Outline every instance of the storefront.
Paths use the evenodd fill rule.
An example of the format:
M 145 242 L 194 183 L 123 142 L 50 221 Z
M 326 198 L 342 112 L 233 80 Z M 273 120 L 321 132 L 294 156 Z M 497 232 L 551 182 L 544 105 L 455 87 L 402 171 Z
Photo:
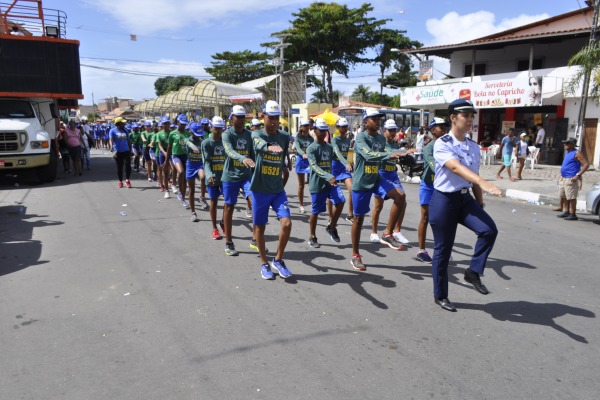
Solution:
M 437 116 L 447 117 L 447 104 L 458 98 L 470 99 L 478 110 L 471 134 L 472 138 L 486 147 L 491 144 L 500 142 L 505 131 L 513 126 L 519 134 L 541 122 L 546 132 L 542 154 L 542 162 L 555 164 L 560 162 L 560 154 L 558 158 L 553 152 L 562 150 L 561 141 L 567 138 L 568 122 L 565 118 L 565 105 L 561 92 L 557 93 L 554 79 L 549 80 L 549 90 L 542 92 L 545 80 L 542 76 L 515 76 L 508 78 L 474 82 L 456 82 L 445 84 L 428 85 L 406 88 L 401 91 L 401 107 L 414 107 L 429 110 Z

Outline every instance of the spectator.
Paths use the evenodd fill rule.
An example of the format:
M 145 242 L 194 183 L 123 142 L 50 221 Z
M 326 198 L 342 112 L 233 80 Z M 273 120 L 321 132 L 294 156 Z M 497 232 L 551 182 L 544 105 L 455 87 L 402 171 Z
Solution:
M 85 161 L 87 170 L 90 170 L 90 153 L 91 149 L 90 147 L 90 143 L 94 143 L 90 133 L 90 128 L 88 124 L 84 121 L 81 127 L 82 132 L 81 149 L 82 164 L 84 159 Z
M 82 176 L 82 166 L 81 157 L 82 151 L 81 147 L 82 139 L 82 135 L 80 129 L 76 127 L 75 121 L 74 119 L 70 119 L 66 128 L 64 132 L 69 154 L 73 162 L 74 175 Z
M 516 179 L 512 177 L 511 172 L 511 160 L 513 152 L 514 146 L 515 148 L 514 133 L 515 129 L 510 127 L 506 133 L 506 136 L 502 139 L 501 146 L 502 151 L 503 163 L 498 172 L 496 176 L 497 179 L 503 179 L 501 175 L 502 171 L 506 168 L 508 173 L 508 176 L 511 181 L 516 181 Z
M 537 132 L 536 136 L 535 143 L 534 142 L 535 147 L 539 149 L 536 162 L 539 163 L 541 156 L 542 147 L 545 139 L 545 130 L 543 127 L 542 123 L 538 123 L 537 125 L 536 123 Z
M 11 35 L 18 36 L 25 36 L 23 32 L 21 32 L 19 27 L 17 25 L 13 25 L 12 29 L 10 33 Z
M 578 190 L 580 189 L 582 176 L 589 167 L 589 163 L 583 154 L 576 149 L 577 143 L 576 138 L 570 138 L 562 142 L 566 153 L 561 169 L 561 178 L 559 184 L 559 195 L 561 202 L 565 199 L 562 213 L 556 216 L 569 221 L 577 220 L 576 209 Z
M 520 135 L 520 141 L 516 144 L 515 151 L 515 155 L 519 163 L 518 171 L 516 180 L 522 180 L 522 171 L 524 167 L 526 157 L 529 153 L 528 145 L 526 141 L 526 133 L 522 132 Z
M 127 187 L 131 189 L 131 184 L 129 179 L 131 174 L 131 143 L 128 134 L 125 129 L 126 120 L 121 117 L 117 117 L 114 121 L 115 127 L 110 130 L 109 134 L 110 148 L 114 151 L 113 158 L 115 159 L 117 166 L 117 172 L 119 181 L 118 185 L 119 189 L 123 187 L 123 168 L 125 165 L 126 178 L 125 182 Z
M 65 134 L 65 125 L 61 121 L 60 125 L 58 139 L 59 150 L 63 163 L 64 173 L 71 173 L 70 157 Z

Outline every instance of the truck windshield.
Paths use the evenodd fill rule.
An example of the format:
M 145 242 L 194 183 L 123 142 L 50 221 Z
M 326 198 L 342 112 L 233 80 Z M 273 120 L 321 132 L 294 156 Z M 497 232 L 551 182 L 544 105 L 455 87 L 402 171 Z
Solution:
M 35 115 L 30 103 L 28 101 L 20 100 L 0 100 L 0 119 L 17 118 L 34 118 Z

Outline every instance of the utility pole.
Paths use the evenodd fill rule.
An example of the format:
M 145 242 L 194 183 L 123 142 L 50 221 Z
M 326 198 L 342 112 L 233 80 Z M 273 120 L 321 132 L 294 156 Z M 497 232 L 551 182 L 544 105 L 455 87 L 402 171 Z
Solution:
M 580 105 L 576 134 L 575 135 L 580 149 L 584 145 L 585 127 L 585 118 L 587 106 L 589 88 L 591 73 L 592 71 L 585 67 L 584 76 L 582 99 Z M 592 45 L 598 41 L 598 37 L 600 33 L 598 24 L 599 22 L 599 10 L 600 0 L 593 0 L 593 6 L 594 8 L 589 45 Z M 592 1 L 587 3 L 591 5 Z
M 283 102 L 284 100 L 283 95 L 284 79 L 283 75 L 284 69 L 284 49 L 292 44 L 284 43 L 285 38 L 291 36 L 291 34 L 281 34 L 275 36 L 280 39 L 280 43 L 274 47 L 279 48 L 279 57 L 275 59 L 274 65 L 278 66 L 279 76 L 279 87 L 278 102 L 281 108 L 281 109 L 285 109 Z

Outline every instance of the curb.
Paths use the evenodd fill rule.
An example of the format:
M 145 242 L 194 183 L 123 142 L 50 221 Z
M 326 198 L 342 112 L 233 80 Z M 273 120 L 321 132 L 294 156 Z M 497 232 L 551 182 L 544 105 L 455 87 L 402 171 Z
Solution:
M 508 190 L 503 190 L 503 194 L 506 198 L 526 201 L 531 204 L 540 205 L 560 205 L 560 200 L 558 196 L 552 196 L 544 195 L 537 193 L 524 191 L 513 189 L 506 189 Z M 580 211 L 586 211 L 586 204 L 585 200 L 577 200 L 576 208 Z

